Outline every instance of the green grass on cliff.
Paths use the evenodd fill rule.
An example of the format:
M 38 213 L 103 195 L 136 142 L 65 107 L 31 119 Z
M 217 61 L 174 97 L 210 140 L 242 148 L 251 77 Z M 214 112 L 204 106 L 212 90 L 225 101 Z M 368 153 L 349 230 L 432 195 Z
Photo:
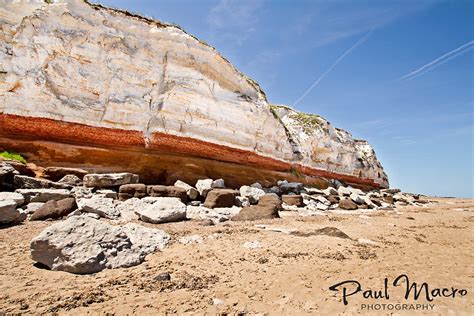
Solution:
M 321 123 L 321 118 L 319 115 L 313 114 L 309 114 L 298 112 L 297 113 L 291 114 L 290 113 L 290 118 L 291 118 L 299 122 L 307 134 L 312 134 L 314 130 L 314 129 L 319 128 L 322 122 Z
M 12 152 L 4 151 L 0 153 L 0 157 L 2 157 L 6 159 L 20 161 L 18 162 L 26 163 L 26 159 L 19 154 Z

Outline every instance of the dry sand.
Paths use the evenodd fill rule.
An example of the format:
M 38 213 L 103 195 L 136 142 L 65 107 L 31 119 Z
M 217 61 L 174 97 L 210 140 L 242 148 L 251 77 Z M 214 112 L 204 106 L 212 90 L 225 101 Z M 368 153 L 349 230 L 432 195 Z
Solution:
M 63 272 L 55 272 L 35 267 L 29 255 L 29 241 L 52 222 L 26 222 L 22 225 L 0 229 L 0 313 L 37 313 L 57 312 L 61 314 L 181 314 L 237 314 L 241 313 L 279 315 L 322 314 L 333 315 L 340 314 L 409 315 L 418 314 L 441 315 L 473 315 L 473 241 L 474 199 L 438 199 L 439 203 L 428 207 L 400 207 L 394 212 L 383 211 L 366 215 L 335 215 L 312 217 L 286 217 L 281 219 L 244 223 L 230 222 L 214 226 L 202 226 L 196 222 L 186 222 L 158 225 L 172 235 L 174 242 L 162 252 L 148 255 L 144 264 L 126 269 L 107 270 L 91 275 L 75 275 Z M 390 282 L 400 274 L 407 274 L 412 282 L 427 282 L 430 287 L 454 287 L 467 290 L 466 296 L 451 298 L 437 298 L 430 304 L 435 304 L 434 310 L 417 311 L 362 311 L 362 304 L 427 304 L 426 299 L 404 299 L 404 288 L 389 288 L 390 299 L 364 299 L 361 293 L 349 297 L 347 306 L 341 302 L 341 293 L 329 290 L 330 286 L 346 280 L 358 280 L 364 289 L 383 290 L 383 279 L 388 276 Z M 336 227 L 348 235 L 351 239 L 311 234 L 322 227 Z M 255 223 L 294 229 L 301 233 L 294 235 L 257 228 Z M 204 238 L 202 243 L 184 244 L 177 242 L 180 237 L 198 234 Z M 162 272 L 171 273 L 171 281 L 160 281 L 153 279 Z M 262 248 L 248 249 L 242 245 L 257 240 Z M 374 241 L 376 245 L 363 245 L 358 242 L 359 237 Z

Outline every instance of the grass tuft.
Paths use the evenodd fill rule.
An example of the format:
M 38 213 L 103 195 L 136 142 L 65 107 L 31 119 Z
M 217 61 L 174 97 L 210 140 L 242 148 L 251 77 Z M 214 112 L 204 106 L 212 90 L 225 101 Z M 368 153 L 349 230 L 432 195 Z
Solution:
M 5 151 L 4 150 L 1 154 L 0 152 L 0 157 L 2 157 L 6 159 L 19 161 L 19 162 L 27 164 L 25 163 L 27 162 L 26 159 L 24 157 L 17 153 Z

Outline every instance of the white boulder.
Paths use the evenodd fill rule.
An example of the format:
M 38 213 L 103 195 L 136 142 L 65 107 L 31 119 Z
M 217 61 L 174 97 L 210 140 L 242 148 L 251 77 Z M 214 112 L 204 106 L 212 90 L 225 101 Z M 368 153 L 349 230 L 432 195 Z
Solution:
M 244 197 L 248 198 L 250 203 L 253 204 L 257 203 L 262 196 L 265 195 L 265 191 L 261 189 L 255 187 L 247 186 L 242 186 L 239 191 L 241 197 Z
M 157 197 L 155 202 L 147 206 L 143 209 L 135 211 L 142 221 L 156 224 L 158 223 L 162 223 L 180 221 L 186 219 L 186 206 L 179 198 L 171 197 Z
M 163 249 L 170 239 L 169 235 L 160 230 L 148 228 L 134 224 L 129 224 L 122 227 L 114 226 L 86 216 L 72 216 L 65 220 L 52 225 L 47 228 L 31 241 L 30 247 L 32 259 L 48 267 L 52 270 L 83 274 L 94 273 L 107 268 L 113 268 L 128 267 L 140 264 L 148 253 Z
M 116 208 L 113 199 L 100 196 L 94 196 L 91 198 L 86 199 L 84 198 L 77 200 L 78 209 L 84 212 L 89 213 L 93 213 L 99 215 L 100 217 L 111 218 L 116 218 L 121 214 Z

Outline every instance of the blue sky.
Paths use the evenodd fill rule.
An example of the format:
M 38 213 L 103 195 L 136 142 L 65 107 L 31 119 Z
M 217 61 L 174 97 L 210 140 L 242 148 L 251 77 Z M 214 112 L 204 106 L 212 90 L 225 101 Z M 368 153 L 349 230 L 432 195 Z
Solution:
M 351 132 L 355 138 L 367 139 L 373 146 L 388 175 L 392 187 L 398 187 L 405 191 L 443 196 L 474 197 L 474 125 L 474 0 L 445 1 L 397 0 L 372 1 L 265 0 L 148 0 L 141 1 L 120 0 L 99 1 L 105 5 L 123 8 L 164 21 L 177 23 L 190 33 L 214 46 L 240 70 L 260 83 L 270 102 L 293 106 L 298 110 L 322 115 L 335 125 Z

